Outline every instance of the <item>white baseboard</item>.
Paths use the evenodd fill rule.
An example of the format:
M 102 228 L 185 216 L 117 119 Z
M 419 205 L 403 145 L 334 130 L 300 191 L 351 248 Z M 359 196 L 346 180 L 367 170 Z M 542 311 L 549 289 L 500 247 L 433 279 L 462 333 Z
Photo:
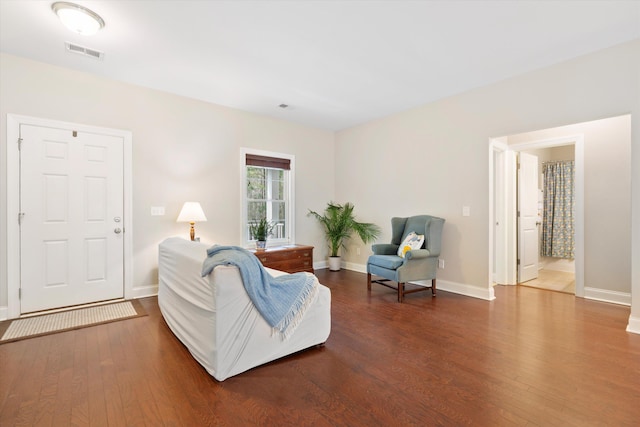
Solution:
M 353 263 L 349 262 L 343 262 L 342 264 L 343 268 L 348 269 L 346 270 L 354 271 L 366 274 L 367 270 L 366 269 L 366 265 Z
M 158 293 L 158 284 L 153 285 L 149 285 L 145 286 L 135 287 L 131 290 L 131 294 L 126 298 L 131 299 L 135 299 L 148 297 L 152 296 L 156 296 Z
M 8 319 L 8 307 L 6 306 L 0 306 L 0 321 L 3 321 Z
M 487 288 L 479 288 L 475 286 L 438 279 L 436 285 L 438 290 L 441 290 L 490 301 L 495 299 L 495 296 L 493 287 Z M 366 273 L 366 265 L 346 262 L 342 264 L 345 269 L 362 273 Z M 431 286 L 430 281 L 422 284 L 420 280 L 415 282 L 410 282 L 419 285 Z
M 640 334 L 640 317 L 635 317 L 630 315 L 628 325 L 625 331 L 636 334 Z
M 489 301 L 495 300 L 495 295 L 493 286 L 486 288 L 482 288 L 470 285 L 438 279 L 436 283 L 437 289 L 459 294 Z
M 322 261 L 318 262 L 314 262 L 313 265 L 314 270 L 320 269 L 324 269 L 328 268 L 328 261 Z
M 584 298 L 594 300 L 617 304 L 621 305 L 630 306 L 631 304 L 631 294 L 622 292 L 613 291 L 588 287 L 584 287 Z

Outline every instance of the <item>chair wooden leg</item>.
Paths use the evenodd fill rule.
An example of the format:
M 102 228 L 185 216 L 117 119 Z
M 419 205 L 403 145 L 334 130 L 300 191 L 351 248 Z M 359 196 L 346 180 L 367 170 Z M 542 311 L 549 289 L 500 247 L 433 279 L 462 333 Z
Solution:
M 401 303 L 403 302 L 404 296 L 404 283 L 402 283 L 398 282 L 398 302 Z
M 432 292 L 432 297 L 435 297 L 436 295 L 436 278 L 432 279 L 432 284 L 431 288 Z
M 371 288 L 371 273 L 367 273 L 367 288 L 370 292 Z

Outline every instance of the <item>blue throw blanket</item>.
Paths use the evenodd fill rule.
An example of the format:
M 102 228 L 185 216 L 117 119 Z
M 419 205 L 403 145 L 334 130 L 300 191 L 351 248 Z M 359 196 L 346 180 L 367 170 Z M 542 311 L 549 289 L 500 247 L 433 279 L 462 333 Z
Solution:
M 207 257 L 203 263 L 202 276 L 209 275 L 217 265 L 232 265 L 237 266 L 240 272 L 246 292 L 259 312 L 272 328 L 286 339 L 291 335 L 301 320 L 305 311 L 315 297 L 318 291 L 318 281 L 314 275 L 307 273 L 296 273 L 273 277 L 266 271 L 256 256 L 250 252 L 240 247 L 215 245 L 207 250 Z

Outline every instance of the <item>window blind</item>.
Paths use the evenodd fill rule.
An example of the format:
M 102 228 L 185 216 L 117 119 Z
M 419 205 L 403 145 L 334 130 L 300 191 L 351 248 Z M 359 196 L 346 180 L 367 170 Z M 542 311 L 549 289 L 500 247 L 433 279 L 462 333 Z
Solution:
M 254 166 L 261 167 L 274 168 L 286 170 L 290 170 L 290 160 L 286 159 L 264 156 L 253 154 L 247 153 L 245 162 L 247 166 Z

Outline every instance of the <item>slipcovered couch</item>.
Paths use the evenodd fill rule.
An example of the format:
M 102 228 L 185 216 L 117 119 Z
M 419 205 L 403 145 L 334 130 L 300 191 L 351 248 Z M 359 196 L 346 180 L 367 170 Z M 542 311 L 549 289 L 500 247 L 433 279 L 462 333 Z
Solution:
M 327 287 L 320 285 L 317 295 L 309 307 L 292 335 L 286 339 L 273 334 L 271 326 L 265 321 L 254 306 L 245 290 L 238 268 L 230 265 L 217 266 L 208 276 L 201 277 L 202 266 L 207 254 L 208 245 L 175 237 L 164 240 L 159 246 L 159 280 L 158 303 L 166 323 L 178 339 L 184 344 L 195 359 L 216 379 L 221 381 L 255 367 L 293 353 L 325 342 L 329 336 L 331 325 L 331 293 Z M 267 269 L 274 276 L 288 273 Z

